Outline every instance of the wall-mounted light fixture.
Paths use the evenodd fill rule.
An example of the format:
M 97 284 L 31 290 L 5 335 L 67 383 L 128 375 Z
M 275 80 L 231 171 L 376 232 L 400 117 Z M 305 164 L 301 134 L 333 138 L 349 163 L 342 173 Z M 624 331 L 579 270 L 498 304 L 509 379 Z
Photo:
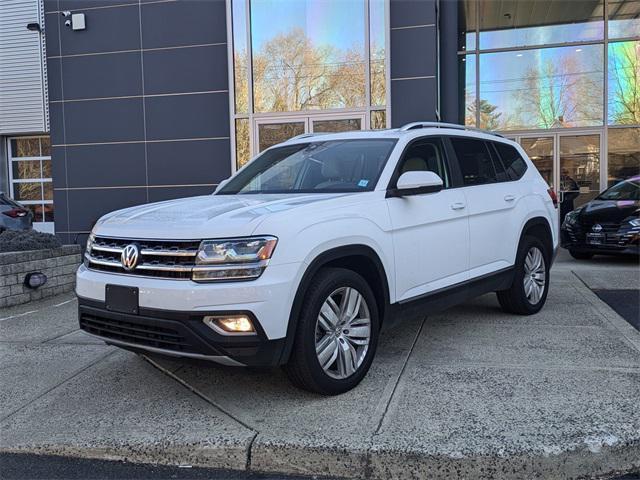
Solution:
M 26 26 L 26 28 L 30 31 L 35 31 L 41 33 L 42 31 L 40 24 L 36 22 L 37 23 L 28 23 Z
M 29 273 L 25 276 L 24 283 L 25 286 L 32 289 L 36 289 L 44 285 L 47 281 L 47 276 L 40 272 L 33 272 Z

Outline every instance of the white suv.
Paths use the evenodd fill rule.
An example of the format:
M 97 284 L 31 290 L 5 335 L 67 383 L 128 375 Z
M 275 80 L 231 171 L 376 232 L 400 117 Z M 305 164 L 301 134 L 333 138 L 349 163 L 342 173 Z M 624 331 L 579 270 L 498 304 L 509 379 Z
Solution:
M 110 344 L 135 351 L 209 360 L 230 365 L 283 366 L 296 386 L 324 394 L 336 394 L 351 389 L 366 375 L 375 354 L 380 329 L 411 313 L 427 314 L 494 290 L 504 311 L 528 315 L 541 310 L 549 288 L 549 272 L 558 244 L 558 220 L 555 196 L 519 145 L 494 134 L 467 130 L 460 126 L 423 122 L 383 131 L 302 135 L 267 149 L 209 195 L 138 206 L 110 213 L 97 222 L 88 241 L 84 263 L 77 272 L 80 327 Z

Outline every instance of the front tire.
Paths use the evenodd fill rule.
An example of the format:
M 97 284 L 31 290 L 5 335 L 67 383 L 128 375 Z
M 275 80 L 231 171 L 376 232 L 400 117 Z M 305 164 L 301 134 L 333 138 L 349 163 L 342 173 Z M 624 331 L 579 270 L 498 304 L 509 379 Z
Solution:
M 594 255 L 593 253 L 587 252 L 582 252 L 570 249 L 569 248 L 569 252 L 571 256 L 575 259 L 580 260 L 587 260 L 591 259 Z
M 292 383 L 300 388 L 325 395 L 334 395 L 343 393 L 355 387 L 362 379 L 369 369 L 376 351 L 380 321 L 375 297 L 368 283 L 358 274 L 350 270 L 338 268 L 327 268 L 321 270 L 313 279 L 306 292 L 297 326 L 293 349 L 290 360 L 284 368 Z
M 545 304 L 548 292 L 549 282 L 550 256 L 544 245 L 537 237 L 525 236 L 519 246 L 517 254 L 513 282 L 509 289 L 496 292 L 499 303 L 505 312 L 523 315 L 529 315 L 537 313 Z

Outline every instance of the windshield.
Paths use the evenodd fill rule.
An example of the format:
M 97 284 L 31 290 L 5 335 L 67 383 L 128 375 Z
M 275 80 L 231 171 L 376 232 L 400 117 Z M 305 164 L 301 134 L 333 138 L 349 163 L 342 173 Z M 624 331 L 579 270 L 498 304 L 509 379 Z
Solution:
M 611 187 L 596 198 L 602 200 L 632 200 L 636 201 L 640 200 L 640 177 L 633 177 L 623 181 Z
M 266 151 L 254 160 L 219 190 L 217 194 L 288 193 L 322 193 L 368 191 L 373 189 L 396 142 L 396 139 L 360 139 L 356 140 L 339 140 L 290 145 L 274 148 Z

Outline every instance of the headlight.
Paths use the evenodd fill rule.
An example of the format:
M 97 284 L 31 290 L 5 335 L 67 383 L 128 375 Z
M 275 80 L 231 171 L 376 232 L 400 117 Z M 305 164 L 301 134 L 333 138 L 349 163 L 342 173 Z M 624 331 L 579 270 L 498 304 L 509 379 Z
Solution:
M 564 219 L 567 224 L 571 225 L 576 223 L 578 215 L 578 213 L 577 211 L 573 211 L 566 214 Z
M 277 243 L 277 238 L 269 236 L 234 239 L 206 240 L 201 243 L 196 258 L 196 264 L 193 270 L 192 279 L 201 282 L 214 281 L 247 280 L 258 278 L 265 269 Z
M 640 218 L 632 218 L 634 219 L 630 219 L 629 222 L 633 227 L 640 227 Z

